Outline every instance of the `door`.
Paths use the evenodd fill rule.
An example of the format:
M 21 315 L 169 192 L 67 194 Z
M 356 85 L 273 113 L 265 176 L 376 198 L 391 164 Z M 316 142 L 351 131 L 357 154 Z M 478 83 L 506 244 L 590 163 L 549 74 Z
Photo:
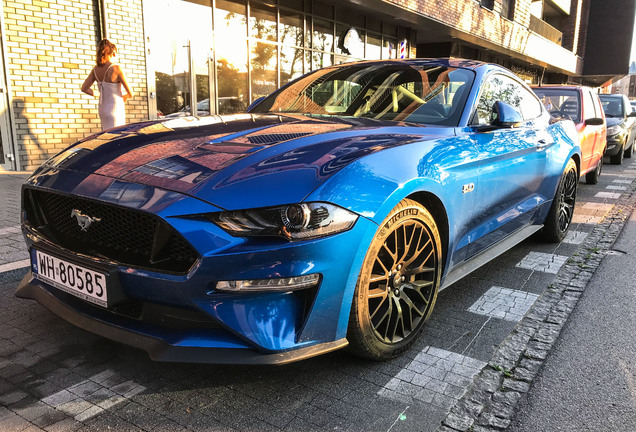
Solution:
M 606 127 L 604 123 L 603 125 L 584 125 L 585 131 L 589 130 L 593 137 L 593 146 L 590 155 L 589 163 L 582 167 L 581 173 L 592 167 L 596 167 L 599 161 L 603 156 L 606 144 Z M 583 117 L 584 121 L 594 118 L 603 118 L 603 112 L 597 95 L 590 89 L 584 88 L 583 90 L 584 108 Z M 585 153 L 583 153 L 583 157 L 585 158 Z
M 547 123 L 541 107 L 541 103 L 532 92 L 511 77 L 497 74 L 488 78 L 480 96 L 477 112 L 477 123 L 488 124 L 492 116 L 492 107 L 495 101 L 502 101 L 518 109 L 525 120 L 516 128 L 502 128 L 487 132 L 476 133 L 473 138 L 479 154 L 479 179 L 476 187 L 475 212 L 476 216 L 475 227 L 471 235 L 471 246 L 468 253 L 469 257 L 475 255 L 523 227 L 532 223 L 539 207 L 546 199 L 539 194 L 545 177 L 546 163 L 546 151 L 553 141 L 541 123 Z
M 151 111 L 150 118 L 177 117 L 188 115 L 205 115 L 216 112 L 214 92 L 212 4 L 211 0 L 156 0 L 152 2 L 144 2 L 144 18 L 147 40 L 147 59 L 150 71 L 154 71 L 154 77 L 151 77 L 149 89 Z

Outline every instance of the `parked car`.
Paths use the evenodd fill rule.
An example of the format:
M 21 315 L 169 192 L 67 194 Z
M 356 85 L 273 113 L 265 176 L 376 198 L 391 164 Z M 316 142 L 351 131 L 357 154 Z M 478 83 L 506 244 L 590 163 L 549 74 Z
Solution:
M 144 349 L 154 360 L 229 363 L 286 363 L 349 346 L 354 353 L 374 359 L 392 358 L 405 350 L 416 340 L 433 309 L 438 292 L 534 233 L 553 243 L 564 239 L 573 217 L 581 159 L 575 126 L 570 120 L 555 121 L 524 82 L 501 66 L 466 60 L 411 59 L 349 63 L 318 70 L 301 77 L 253 105 L 248 114 L 167 119 L 131 124 L 83 139 L 57 155 L 35 171 L 23 187 L 22 225 L 31 257 L 31 270 L 18 287 L 16 296 L 34 299 L 75 325 L 111 339 Z
M 197 102 L 197 116 L 206 116 L 210 114 L 210 107 L 209 98 L 207 98 Z M 164 117 L 171 118 L 185 117 L 190 115 L 190 111 L 191 109 L 189 105 L 183 108 L 179 111 L 167 115 Z
M 634 150 L 634 143 L 636 136 L 635 132 L 636 126 L 635 120 L 636 112 L 632 112 L 631 107 L 627 96 L 619 94 L 603 94 L 599 96 L 606 116 L 607 124 L 607 147 L 606 154 L 610 156 L 611 163 L 618 165 L 622 164 L 623 158 L 631 158 Z
M 245 110 L 245 105 L 239 97 L 218 97 L 219 110 L 219 114 L 230 114 Z M 210 103 L 209 98 L 205 98 L 197 103 L 197 116 L 205 116 L 210 115 Z M 168 118 L 184 117 L 190 115 L 190 106 L 186 106 L 180 111 L 167 115 Z
M 607 130 L 604 112 L 597 94 L 592 88 L 579 86 L 547 85 L 532 88 L 535 93 L 542 101 L 551 114 L 561 116 L 567 116 L 574 121 L 578 134 L 582 157 L 580 174 L 585 175 L 587 184 L 597 184 L 602 170 L 603 160 L 607 145 Z

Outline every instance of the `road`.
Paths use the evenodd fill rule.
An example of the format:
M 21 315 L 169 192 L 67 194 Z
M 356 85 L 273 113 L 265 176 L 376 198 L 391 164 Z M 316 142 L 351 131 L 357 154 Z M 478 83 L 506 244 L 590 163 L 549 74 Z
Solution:
M 471 386 L 474 378 L 491 360 L 498 346 L 510 335 L 526 312 L 553 281 L 566 260 L 586 253 L 583 242 L 620 198 L 636 188 L 636 164 L 627 159 L 621 167 L 606 165 L 599 185 L 592 186 L 580 183 L 574 223 L 566 240 L 559 244 L 546 244 L 529 239 L 439 294 L 435 310 L 420 340 L 400 358 L 380 363 L 362 360 L 342 351 L 290 365 L 253 367 L 155 363 L 149 360 L 145 353 L 114 343 L 71 326 L 34 302 L 18 299 L 12 295 L 18 280 L 0 282 L 0 430 L 98 431 L 103 430 L 135 431 L 224 430 L 268 431 L 273 430 L 434 431 Z

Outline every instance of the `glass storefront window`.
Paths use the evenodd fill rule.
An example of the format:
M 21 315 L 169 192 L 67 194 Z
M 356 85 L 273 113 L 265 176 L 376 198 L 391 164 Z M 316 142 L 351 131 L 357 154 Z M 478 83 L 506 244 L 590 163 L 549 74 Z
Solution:
M 274 6 L 270 6 L 254 2 L 250 2 L 250 36 L 255 38 L 273 41 L 277 40 L 276 8 Z
M 219 114 L 225 114 L 243 111 L 247 108 L 248 95 L 247 44 L 246 6 L 242 2 L 223 0 L 216 0 L 217 8 L 215 12 L 216 52 L 216 63 L 217 83 L 219 102 Z
M 334 36 L 333 35 L 333 23 L 328 21 L 323 20 L 314 18 L 313 29 L 312 48 L 323 51 L 332 51 L 333 49 Z
M 307 52 L 308 62 L 311 66 L 311 70 L 316 70 L 325 67 L 333 65 L 332 55 L 327 53 L 314 51 L 312 52 Z
M 252 101 L 260 97 L 268 95 L 277 89 L 277 45 L 263 42 L 253 42 L 250 57 L 250 64 L 252 68 L 251 78 L 252 92 Z
M 397 41 L 391 40 L 384 40 L 383 42 L 382 53 L 382 59 L 393 59 L 397 58 Z
M 210 100 L 210 75 L 212 44 L 212 18 L 211 1 L 156 0 L 156 7 L 149 8 L 146 29 L 152 48 L 148 62 L 153 65 L 155 72 L 157 115 L 185 115 L 189 110 L 193 92 L 197 101 Z M 192 74 L 194 74 L 195 89 L 192 89 Z
M 156 99 L 149 99 L 152 108 L 157 103 L 157 115 L 187 115 L 196 95 L 197 111 L 200 115 L 217 112 L 223 114 L 243 111 L 256 98 L 269 94 L 304 73 L 339 63 L 364 59 L 396 58 L 398 54 L 398 39 L 407 38 L 411 33 L 410 29 L 370 18 L 363 13 L 318 1 L 293 0 L 152 0 L 152 6 L 144 7 L 145 28 L 149 44 L 148 64 L 155 74 L 155 88 L 149 83 L 149 92 L 156 91 Z
M 355 59 L 360 59 L 364 57 L 364 34 L 363 30 L 344 24 L 337 23 L 336 30 L 336 53 L 352 56 Z
M 303 49 L 294 47 L 282 46 L 281 49 L 281 58 L 280 62 L 281 70 L 280 74 L 281 86 L 303 74 Z
M 365 58 L 370 59 L 380 59 L 382 51 L 382 41 L 380 35 L 375 35 L 367 34 L 367 42 L 366 47 Z
M 286 45 L 291 45 L 300 47 L 304 46 L 303 41 L 303 35 L 304 25 L 303 27 L 304 18 L 302 14 L 289 11 L 281 10 L 280 13 L 280 22 L 281 26 L 280 31 L 280 43 Z

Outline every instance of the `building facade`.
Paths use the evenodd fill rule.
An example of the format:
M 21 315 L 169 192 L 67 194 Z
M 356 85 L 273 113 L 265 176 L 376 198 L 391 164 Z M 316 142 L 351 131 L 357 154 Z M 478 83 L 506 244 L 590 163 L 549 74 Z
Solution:
M 363 2 L 349 0 L 102 0 L 3 0 L 0 21 L 2 60 L 0 68 L 0 134 L 2 147 L 0 170 L 31 170 L 70 144 L 100 130 L 97 108 L 98 99 L 81 93 L 79 89 L 95 64 L 95 45 L 105 35 L 119 47 L 118 60 L 137 96 L 127 102 L 126 121 L 135 122 L 166 116 L 224 114 L 242 111 L 253 101 L 305 73 L 324 66 L 362 59 L 392 59 L 406 57 L 461 57 L 501 63 L 529 82 L 585 82 L 586 51 L 597 56 L 606 49 L 588 45 L 588 28 L 599 29 L 590 11 L 598 0 L 370 0 Z M 620 17 L 631 16 L 630 38 L 616 38 L 629 45 L 635 8 L 633 0 L 606 0 L 621 3 Z M 621 75 L 622 51 L 609 71 L 593 69 L 595 76 L 606 80 Z M 629 67 L 627 58 L 624 75 Z

